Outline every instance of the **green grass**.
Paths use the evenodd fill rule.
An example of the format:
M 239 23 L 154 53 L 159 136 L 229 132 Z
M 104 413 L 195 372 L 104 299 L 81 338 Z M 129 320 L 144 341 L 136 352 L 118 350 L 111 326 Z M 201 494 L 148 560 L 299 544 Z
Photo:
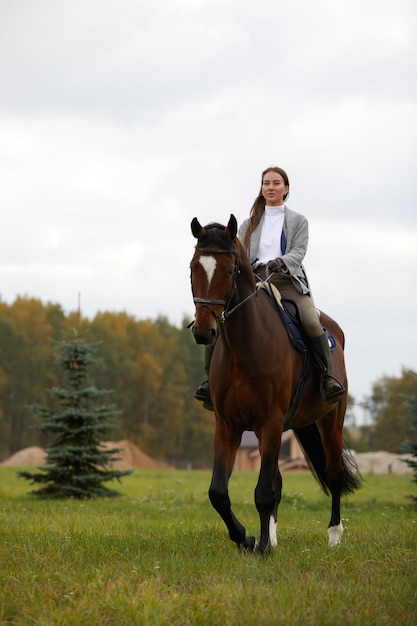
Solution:
M 361 490 L 343 500 L 342 515 L 346 529 L 342 544 L 333 550 L 327 546 L 327 525 L 330 515 L 330 502 L 309 474 L 284 474 L 284 493 L 279 512 L 278 547 L 271 556 L 240 555 L 228 537 L 226 529 L 207 499 L 210 472 L 161 471 L 157 472 L 137 471 L 117 486 L 125 497 L 92 501 L 40 501 L 26 494 L 31 488 L 28 482 L 16 477 L 16 468 L 0 468 L 0 624 L 87 626 L 116 625 L 220 625 L 374 625 L 415 625 L 417 612 L 417 560 L 416 556 L 417 510 L 405 496 L 416 491 L 410 476 L 368 476 Z M 257 475 L 250 473 L 235 473 L 232 477 L 230 490 L 234 511 L 250 533 L 259 535 L 258 515 L 252 501 Z

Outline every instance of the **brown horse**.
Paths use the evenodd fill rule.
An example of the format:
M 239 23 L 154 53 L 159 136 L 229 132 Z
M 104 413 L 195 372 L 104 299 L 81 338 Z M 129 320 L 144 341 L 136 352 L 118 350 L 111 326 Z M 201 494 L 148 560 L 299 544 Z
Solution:
M 299 381 L 305 371 L 303 355 L 295 349 L 275 304 L 262 288 L 258 290 L 249 260 L 237 236 L 237 220 L 232 214 L 226 227 L 215 223 L 202 228 L 196 217 L 191 222 L 192 233 L 198 240 L 191 263 L 191 284 L 196 310 L 192 331 L 197 343 L 207 345 L 216 342 L 209 372 L 209 380 L 215 415 L 214 460 L 209 496 L 212 504 L 224 521 L 231 539 L 241 549 L 266 553 L 277 544 L 276 531 L 278 506 L 281 498 L 282 482 L 278 461 L 282 432 L 291 426 L 303 449 L 312 471 L 326 493 L 330 492 L 332 501 L 328 535 L 330 546 L 340 543 L 343 530 L 340 514 L 340 495 L 352 492 L 360 486 L 360 480 L 353 462 L 343 448 L 343 425 L 347 402 L 347 392 L 337 404 L 329 404 L 320 397 L 318 369 L 309 366 L 304 376 L 303 392 L 299 394 Z M 260 518 L 260 539 L 246 535 L 246 530 L 233 513 L 227 487 L 244 430 L 254 431 L 258 439 L 261 458 L 260 472 L 255 490 L 255 502 Z M 343 350 L 345 337 L 338 324 L 322 312 L 321 322 L 333 335 L 337 346 L 333 353 L 334 375 L 347 387 Z

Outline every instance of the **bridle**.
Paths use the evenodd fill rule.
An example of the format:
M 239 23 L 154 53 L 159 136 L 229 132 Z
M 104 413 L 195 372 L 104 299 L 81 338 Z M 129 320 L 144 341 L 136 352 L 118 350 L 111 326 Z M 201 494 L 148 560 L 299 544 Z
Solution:
M 214 248 L 205 248 L 207 247 L 197 245 L 195 249 L 198 251 L 203 251 L 207 254 L 229 254 L 234 258 L 233 277 L 233 284 L 229 296 L 225 299 L 214 299 L 193 297 L 193 299 L 195 304 L 200 304 L 197 310 L 203 307 L 207 307 L 218 322 L 224 323 L 228 317 L 248 300 L 257 294 L 257 288 L 245 298 L 234 306 L 233 308 L 229 309 L 234 293 L 237 287 L 237 283 L 240 275 L 240 270 L 238 265 L 236 251 L 235 249 L 225 250 Z M 223 305 L 224 308 L 220 316 L 212 309 L 210 305 Z

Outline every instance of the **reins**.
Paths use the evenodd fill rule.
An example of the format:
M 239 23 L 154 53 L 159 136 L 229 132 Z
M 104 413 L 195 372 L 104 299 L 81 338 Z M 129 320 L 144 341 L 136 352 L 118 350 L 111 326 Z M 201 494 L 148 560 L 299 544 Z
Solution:
M 220 317 L 219 320 L 222 323 L 224 323 L 228 317 L 247 302 L 248 300 L 257 295 L 258 289 L 258 287 L 255 287 L 255 290 L 245 298 L 235 305 L 232 309 L 228 310 L 225 308 Z
M 221 316 L 220 315 L 220 320 L 223 324 L 229 316 L 253 297 L 256 296 L 261 286 L 260 285 L 256 285 L 255 290 L 250 294 L 231 309 L 228 311 L 224 310 Z M 270 274 L 265 280 L 261 281 L 263 285 L 264 284 L 269 282 L 272 276 L 272 274 Z

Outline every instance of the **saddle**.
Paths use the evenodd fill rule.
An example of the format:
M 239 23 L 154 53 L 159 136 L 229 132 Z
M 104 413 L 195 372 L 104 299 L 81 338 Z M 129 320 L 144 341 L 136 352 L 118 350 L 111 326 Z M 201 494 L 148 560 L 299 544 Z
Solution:
M 265 282 L 258 282 L 257 287 L 263 290 L 272 300 L 283 322 L 290 340 L 296 350 L 302 353 L 309 351 L 308 341 L 304 332 L 299 308 L 295 302 L 291 300 L 282 299 L 281 294 L 275 285 Z M 324 328 L 328 338 L 330 351 L 336 350 L 336 342 L 334 337 L 328 329 Z M 320 311 L 318 310 L 318 315 L 320 318 Z

